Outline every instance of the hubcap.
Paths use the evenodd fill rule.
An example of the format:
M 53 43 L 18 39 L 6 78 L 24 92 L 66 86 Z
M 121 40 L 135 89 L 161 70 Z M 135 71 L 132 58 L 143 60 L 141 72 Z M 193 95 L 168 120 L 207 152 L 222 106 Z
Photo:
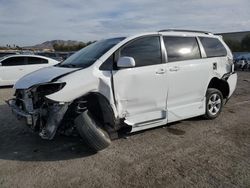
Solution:
M 222 101 L 221 100 L 220 96 L 217 94 L 215 93 L 211 95 L 208 102 L 208 111 L 209 111 L 211 115 L 216 115 L 220 110 Z

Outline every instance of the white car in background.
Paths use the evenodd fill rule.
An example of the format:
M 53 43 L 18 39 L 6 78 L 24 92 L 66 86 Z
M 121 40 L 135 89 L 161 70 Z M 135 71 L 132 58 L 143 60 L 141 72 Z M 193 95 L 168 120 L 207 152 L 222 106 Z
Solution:
M 42 68 L 45 67 L 51 66 L 59 63 L 59 62 L 53 59 L 41 56 L 35 55 L 11 55 L 9 56 L 5 56 L 1 58 L 0 59 L 0 86 L 5 86 L 14 85 L 17 80 L 18 80 L 25 75 L 32 72 Z

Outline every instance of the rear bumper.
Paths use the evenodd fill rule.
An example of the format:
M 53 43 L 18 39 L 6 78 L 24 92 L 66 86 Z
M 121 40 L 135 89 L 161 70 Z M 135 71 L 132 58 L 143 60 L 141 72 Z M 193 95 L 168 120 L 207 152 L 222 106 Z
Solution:
M 237 73 L 236 72 L 232 72 L 228 77 L 227 82 L 229 86 L 229 93 L 228 98 L 230 98 L 235 90 L 236 89 L 237 79 Z

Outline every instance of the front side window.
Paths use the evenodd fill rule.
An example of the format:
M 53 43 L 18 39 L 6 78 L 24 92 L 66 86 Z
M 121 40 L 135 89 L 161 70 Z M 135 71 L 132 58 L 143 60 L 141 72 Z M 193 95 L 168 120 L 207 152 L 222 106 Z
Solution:
M 136 65 L 136 67 L 145 66 L 149 65 L 160 64 L 162 63 L 161 50 L 160 44 L 160 40 L 159 36 L 149 36 L 147 37 L 139 38 L 123 47 L 120 51 L 120 57 L 128 56 L 129 57 L 133 57 L 135 61 Z
M 34 57 L 28 57 L 27 60 L 28 58 L 28 63 L 29 65 L 40 64 L 47 64 L 48 62 L 48 60 L 42 58 Z
M 221 42 L 216 38 L 203 37 L 199 37 L 200 40 L 207 56 L 208 57 L 215 57 L 226 56 L 227 54 L 227 52 L 225 48 Z
M 67 67 L 74 67 L 85 68 L 91 65 L 99 58 L 105 53 L 109 50 L 114 46 L 126 38 L 123 37 L 121 38 L 115 38 L 103 40 L 93 43 L 90 45 L 86 47 L 75 53 L 68 58 L 66 60 L 56 66 Z
M 188 37 L 170 36 L 165 36 L 163 37 L 166 50 L 167 50 L 168 62 L 181 61 L 186 60 L 197 59 L 201 58 L 199 47 L 197 41 L 195 37 Z
M 0 63 L 2 63 L 2 66 L 15 66 L 26 65 L 26 62 L 25 57 L 12 57 L 8 58 L 4 60 Z

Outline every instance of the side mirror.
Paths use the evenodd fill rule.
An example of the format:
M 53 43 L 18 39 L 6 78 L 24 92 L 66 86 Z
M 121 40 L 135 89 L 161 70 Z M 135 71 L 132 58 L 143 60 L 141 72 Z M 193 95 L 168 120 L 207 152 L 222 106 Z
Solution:
M 120 57 L 117 63 L 117 67 L 122 68 L 128 68 L 135 67 L 135 61 L 133 57 L 128 57 L 124 56 L 126 57 Z
M 2 63 L 0 61 L 0 66 L 2 66 Z

